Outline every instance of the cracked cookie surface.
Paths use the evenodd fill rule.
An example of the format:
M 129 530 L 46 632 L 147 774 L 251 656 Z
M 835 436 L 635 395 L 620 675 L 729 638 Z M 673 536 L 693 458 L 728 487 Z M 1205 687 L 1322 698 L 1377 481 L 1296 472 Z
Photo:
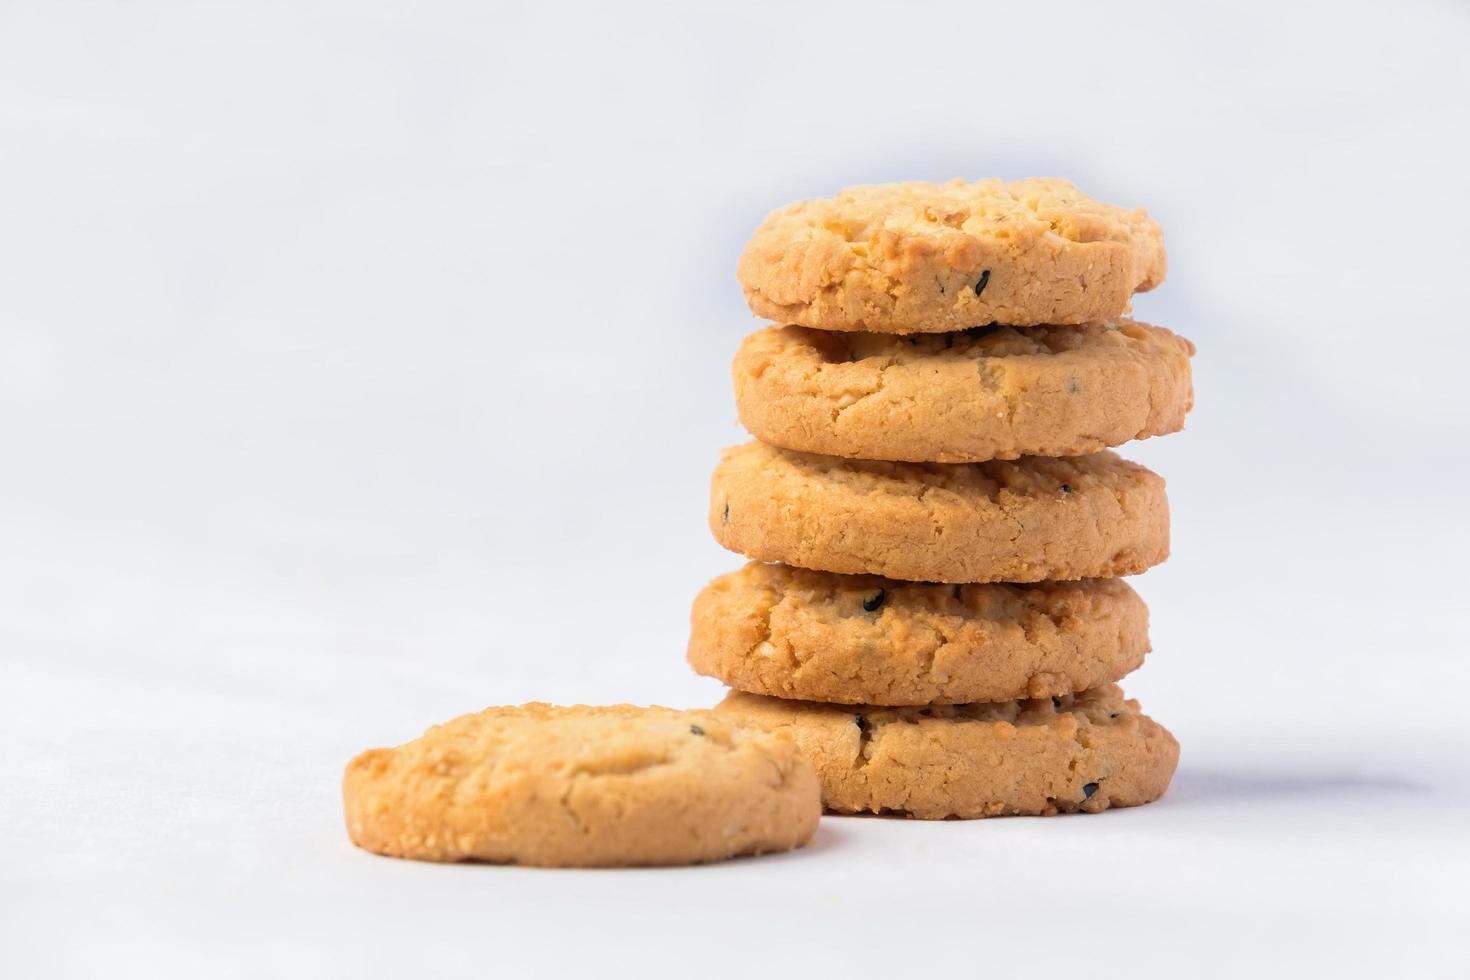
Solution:
M 381 854 L 432 861 L 477 861 L 549 866 L 614 866 L 688 864 L 790 849 L 809 840 L 821 815 L 816 778 L 790 739 L 749 727 L 724 714 L 622 705 L 558 707 L 535 703 L 514 707 L 494 707 L 435 726 L 418 739 L 395 748 L 366 750 L 347 766 L 343 789 L 348 834 L 355 845 Z
M 1127 312 L 1133 292 L 1149 290 L 1164 280 L 1167 264 L 1161 228 L 1142 209 L 1128 210 L 1093 200 L 1064 179 L 1033 178 L 1011 182 L 996 180 L 899 183 L 850 187 L 829 198 L 801 201 L 773 211 L 756 230 L 739 261 L 737 275 L 753 313 L 772 320 L 823 329 L 907 333 L 954 331 L 992 323 L 1020 325 L 1073 324 L 1109 320 Z
M 788 449 L 862 459 L 953 463 L 1017 458 L 1024 455 L 1067 456 L 1091 453 L 1130 441 L 1181 430 L 1193 396 L 1190 366 L 1193 344 L 1165 329 L 1125 319 L 1108 324 L 1022 328 L 996 326 L 943 335 L 839 333 L 795 326 L 769 327 L 746 337 L 734 359 L 732 374 L 740 420 L 761 441 Z
M 711 481 L 710 528 L 721 545 L 759 561 L 775 561 L 816 570 L 939 583 L 1030 582 L 1118 576 L 1140 572 L 1167 559 L 1169 542 L 1168 510 L 1163 478 L 1110 452 L 1065 458 L 1023 457 L 1017 460 L 964 464 L 925 464 L 852 460 L 790 451 L 753 442 L 725 450 Z
M 742 691 L 792 699 L 854 704 L 911 705 L 1001 701 L 1069 694 L 1120 679 L 1141 664 L 1149 649 L 1146 606 L 1122 580 L 1102 579 L 1035 584 L 944 585 L 911 583 L 864 575 L 845 575 L 753 562 L 741 570 L 713 580 L 693 603 L 688 659 L 694 669 Z
M 857 707 L 784 700 L 739 692 L 731 693 L 715 710 L 793 737 L 819 774 L 825 808 L 838 813 L 889 813 L 932 819 L 1089 812 L 1148 803 L 1164 794 L 1178 761 L 1178 743 L 1168 731 L 1140 711 L 1137 701 L 1125 700 L 1117 685 L 1106 685 L 1074 696 L 990 704 L 895 708 Z

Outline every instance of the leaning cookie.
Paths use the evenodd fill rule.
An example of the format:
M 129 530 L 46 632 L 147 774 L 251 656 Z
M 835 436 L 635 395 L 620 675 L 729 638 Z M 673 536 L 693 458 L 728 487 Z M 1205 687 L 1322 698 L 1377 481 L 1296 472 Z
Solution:
M 767 319 L 822 329 L 907 333 L 952 331 L 995 322 L 1018 325 L 1073 324 L 1109 320 L 1127 312 L 1133 292 L 1151 289 L 1165 279 L 1166 259 L 1161 229 L 1143 210 L 1127 210 L 1093 200 L 1065 180 L 1037 178 L 1012 182 L 996 180 L 903 183 L 851 187 L 830 198 L 802 201 L 772 212 L 755 232 L 739 262 L 737 275 L 753 313 Z
M 688 658 L 692 667 L 739 690 L 783 698 L 853 704 L 914 705 L 1001 701 L 1068 694 L 1117 680 L 1141 665 L 1149 649 L 1146 606 L 1122 580 L 1102 579 L 1034 584 L 937 585 L 903 582 L 872 576 L 852 576 L 753 562 L 741 570 L 716 579 L 700 593 L 693 606 Z
M 741 422 L 761 441 L 789 449 L 853 458 L 954 463 L 1023 457 L 1080 455 L 1181 429 L 1193 397 L 1190 368 L 1193 344 L 1163 328 L 1122 319 L 1108 324 L 1022 328 L 991 326 L 955 334 L 898 336 L 868 333 L 839 333 L 794 326 L 766 328 L 747 337 L 736 356 L 732 373 Z
M 895 813 L 923 819 L 970 818 L 1006 815 L 1049 815 L 1061 812 L 1095 812 L 1151 802 L 1165 793 L 1178 761 L 1178 744 L 1170 733 L 1141 712 L 1136 701 L 1125 701 L 1114 684 L 1072 696 L 994 704 L 895 708 L 850 707 L 784 700 L 737 692 L 729 695 L 716 710 L 794 737 L 819 774 L 825 808 L 838 813 Z
M 687 864 L 796 848 L 811 838 L 820 815 L 817 781 L 790 739 L 744 726 L 731 716 L 628 706 L 559 708 L 540 703 L 496 708 L 456 718 L 397 748 L 364 751 L 347 766 L 343 788 L 348 834 L 355 845 L 385 855 L 441 862 L 466 860 L 548 866 L 610 866 Z
M 723 546 L 759 561 L 776 561 L 820 571 L 871 574 L 910 581 L 951 583 L 1026 582 L 1119 576 L 1140 572 L 1167 559 L 1169 542 L 1168 508 L 1162 479 L 1144 467 L 1123 460 L 1111 452 L 1053 459 L 1040 457 L 966 464 L 921 464 L 853 460 L 789 451 L 754 442 L 725 450 L 712 479 L 709 525 Z

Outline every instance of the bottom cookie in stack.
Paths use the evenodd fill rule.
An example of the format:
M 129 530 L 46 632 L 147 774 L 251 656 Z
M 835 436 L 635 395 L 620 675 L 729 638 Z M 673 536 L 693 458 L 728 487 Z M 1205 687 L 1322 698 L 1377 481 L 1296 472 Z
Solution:
M 786 700 L 734 691 L 715 709 L 771 731 L 789 734 L 818 773 L 825 809 L 839 813 L 900 814 L 922 819 L 973 818 L 1007 815 L 1050 815 L 1062 812 L 1092 812 L 1153 802 L 1165 792 L 1178 761 L 1178 744 L 1169 732 L 1140 711 L 1137 701 L 1125 700 L 1117 685 L 1107 685 L 1073 695 L 1041 699 L 918 707 L 860 707 Z

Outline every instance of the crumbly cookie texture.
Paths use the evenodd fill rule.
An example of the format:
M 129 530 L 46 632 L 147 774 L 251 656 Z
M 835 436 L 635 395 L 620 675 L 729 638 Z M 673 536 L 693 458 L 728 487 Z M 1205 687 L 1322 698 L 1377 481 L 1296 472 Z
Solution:
M 745 338 L 731 370 L 741 422 L 759 440 L 788 449 L 865 459 L 954 463 L 1016 458 L 1023 455 L 1064 456 L 1087 454 L 1130 441 L 1180 430 L 1193 399 L 1190 363 L 1194 345 L 1165 329 L 1124 319 L 1110 324 L 1023 328 L 991 326 L 954 334 L 894 336 L 890 334 L 842 333 L 791 326 L 766 328 Z
M 1001 701 L 1069 694 L 1117 680 L 1138 667 L 1149 650 L 1146 606 L 1121 579 L 1098 579 L 1034 584 L 937 585 L 902 582 L 875 576 L 853 576 L 754 562 L 707 585 L 694 602 L 688 660 L 697 672 L 714 677 L 739 690 L 783 698 L 852 704 L 917 705 Z
M 466 860 L 548 866 L 615 866 L 688 864 L 790 849 L 810 839 L 821 813 L 815 776 L 790 739 L 745 726 L 730 715 L 628 706 L 558 707 L 535 703 L 516 707 L 492 707 L 431 728 L 424 736 L 396 748 L 366 750 L 348 765 L 343 783 L 348 834 L 356 846 L 390 856 L 445 862 Z
M 730 693 L 716 710 L 794 737 L 817 771 L 826 808 L 837 813 L 891 813 L 933 819 L 1088 812 L 1149 803 L 1165 793 L 1178 761 L 1178 744 L 1170 733 L 1145 715 L 1112 684 L 1072 696 L 991 704 L 893 708 L 854 707 L 783 700 L 740 692 Z
M 1023 457 L 1017 460 L 952 465 L 861 461 L 790 451 L 755 442 L 725 450 L 712 479 L 709 525 L 723 546 L 759 561 L 776 561 L 816 570 L 942 583 L 1025 582 L 1119 576 L 1140 572 L 1167 559 L 1169 542 L 1168 506 L 1161 477 L 1110 452 L 1065 458 Z
M 1149 290 L 1163 281 L 1167 264 L 1161 229 L 1143 210 L 1127 210 L 1093 200 L 1064 179 L 1034 178 L 1011 182 L 996 180 L 900 183 L 851 187 L 830 198 L 802 201 L 774 211 L 759 226 L 738 263 L 737 275 L 753 313 L 767 319 L 822 329 L 907 333 L 955 331 L 996 322 L 1016 325 L 1075 324 L 1113 319 L 1127 312 L 1133 292 Z

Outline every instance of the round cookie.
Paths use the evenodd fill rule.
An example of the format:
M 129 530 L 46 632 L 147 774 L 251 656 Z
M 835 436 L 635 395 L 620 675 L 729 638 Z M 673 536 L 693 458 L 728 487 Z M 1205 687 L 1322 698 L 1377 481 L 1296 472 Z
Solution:
M 628 706 L 562 708 L 536 703 L 515 707 L 494 707 L 435 726 L 421 738 L 392 749 L 369 749 L 347 765 L 343 788 L 348 834 L 355 845 L 385 855 L 433 861 L 476 861 L 548 866 L 610 866 L 686 864 L 794 848 L 811 838 L 820 815 L 818 787 L 812 771 L 789 739 L 744 726 L 729 715 Z
M 1129 441 L 1181 430 L 1193 398 L 1190 367 L 1193 344 L 1165 329 L 1125 319 L 1109 324 L 1023 328 L 989 326 L 955 334 L 899 336 L 869 333 L 838 333 L 795 326 L 771 327 L 747 336 L 736 356 L 732 371 L 740 420 L 757 439 L 784 448 L 852 458 L 953 463 L 1016 458 L 1023 455 L 1066 456 L 1090 453 Z
M 754 562 L 707 585 L 694 602 L 688 660 L 697 672 L 714 677 L 739 690 L 783 698 L 853 704 L 916 705 L 1003 701 L 1068 694 L 1120 679 L 1140 665 L 1149 649 L 1146 606 L 1132 588 L 1117 578 L 1031 584 L 942 585 L 901 582 L 874 576 L 850 576 Z
M 752 311 L 760 317 L 822 329 L 906 333 L 955 331 L 996 322 L 1016 325 L 1071 324 L 1110 320 L 1128 311 L 1133 292 L 1149 290 L 1164 280 L 1167 261 L 1160 227 L 1142 210 L 1128 210 L 1094 201 L 1066 180 L 1035 178 L 1012 182 L 996 180 L 900 183 L 851 187 L 830 198 L 802 201 L 772 212 L 757 229 L 739 261 L 737 275 Z
M 1169 545 L 1168 510 L 1163 478 L 1110 452 L 1067 458 L 1024 457 L 1018 460 L 963 464 L 929 464 L 861 461 L 794 452 L 754 442 L 725 450 L 712 478 L 709 523 L 714 536 L 724 546 L 759 561 L 776 561 L 822 571 L 871 574 L 910 581 L 951 583 L 1030 582 L 1116 576 L 1140 572 L 1166 559 Z
M 1140 712 L 1137 701 L 1125 701 L 1117 685 L 1108 685 L 1073 696 L 992 704 L 894 708 L 850 707 L 778 699 L 739 692 L 729 694 L 716 710 L 794 737 L 817 771 L 826 809 L 840 813 L 894 813 L 927 819 L 1090 812 L 1151 802 L 1165 793 L 1178 761 L 1178 743 L 1167 730 Z

